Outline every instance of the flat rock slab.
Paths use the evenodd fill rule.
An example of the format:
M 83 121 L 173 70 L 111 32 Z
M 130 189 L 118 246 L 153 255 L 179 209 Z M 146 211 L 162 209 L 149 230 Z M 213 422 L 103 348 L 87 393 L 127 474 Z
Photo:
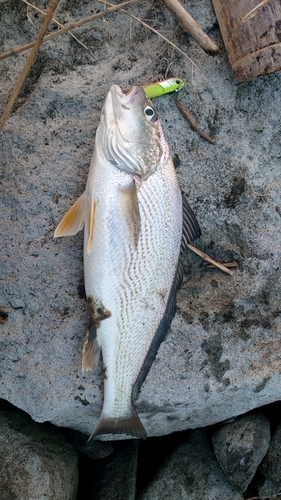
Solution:
M 81 295 L 83 281 L 82 234 L 54 241 L 53 232 L 63 215 L 84 190 L 93 150 L 93 141 L 103 102 L 111 84 L 118 83 L 124 91 L 134 85 L 164 77 L 167 60 L 172 63 L 173 75 L 186 79 L 186 86 L 177 96 L 192 113 L 201 127 L 217 139 L 217 145 L 210 144 L 192 130 L 174 103 L 174 95 L 163 96 L 154 101 L 165 128 L 176 163 L 180 183 L 197 215 L 203 234 L 197 245 L 219 261 L 237 260 L 239 267 L 232 278 L 217 270 L 205 271 L 200 258 L 187 251 L 184 258 L 185 278 L 178 299 L 178 312 L 139 395 L 137 407 L 149 436 L 165 434 L 215 423 L 281 399 L 280 351 L 281 342 L 280 277 L 281 272 L 280 115 L 280 73 L 238 84 L 232 76 L 210 1 L 184 2 L 191 13 L 220 47 L 220 53 L 214 59 L 203 52 L 158 2 L 133 6 L 130 10 L 140 17 L 157 21 L 172 35 L 173 41 L 195 61 L 200 70 L 136 21 L 131 22 L 120 13 L 111 16 L 108 23 L 101 20 L 79 29 L 77 34 L 92 53 L 66 35 L 43 45 L 19 100 L 1 135 L 1 263 L 0 306 L 10 308 L 8 321 L 0 326 L 0 397 L 25 410 L 37 421 L 48 421 L 91 434 L 98 420 L 102 406 L 103 390 L 102 366 L 95 372 L 81 373 L 81 353 L 88 320 L 87 305 Z M 1 34 L 2 47 L 6 50 L 25 43 L 36 37 L 37 31 L 27 18 L 26 5 L 6 2 L 0 6 L 1 20 L 5 29 Z M 25 53 L 0 63 L 2 112 L 26 59 Z M 96 7 L 91 0 L 80 3 L 61 2 L 59 12 L 61 23 L 88 16 Z

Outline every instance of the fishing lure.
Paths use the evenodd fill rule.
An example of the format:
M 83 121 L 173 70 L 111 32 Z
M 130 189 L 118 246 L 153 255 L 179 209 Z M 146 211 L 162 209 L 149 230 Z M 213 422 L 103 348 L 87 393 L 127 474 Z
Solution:
M 169 78 L 164 80 L 151 83 L 149 83 L 141 85 L 145 92 L 148 97 L 151 98 L 157 97 L 174 91 L 178 91 L 183 87 L 185 83 L 182 79 L 176 78 Z

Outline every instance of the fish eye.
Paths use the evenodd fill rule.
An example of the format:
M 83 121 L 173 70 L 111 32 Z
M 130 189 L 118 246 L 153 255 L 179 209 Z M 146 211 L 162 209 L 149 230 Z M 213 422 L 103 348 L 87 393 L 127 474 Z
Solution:
M 144 112 L 146 116 L 150 121 L 155 122 L 157 119 L 157 114 L 154 109 L 150 106 L 145 106 L 144 111 Z

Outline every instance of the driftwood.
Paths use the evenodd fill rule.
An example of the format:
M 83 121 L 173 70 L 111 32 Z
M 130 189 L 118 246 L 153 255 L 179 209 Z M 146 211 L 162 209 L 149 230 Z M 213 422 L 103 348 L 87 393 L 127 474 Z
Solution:
M 257 76 L 275 72 L 281 69 L 281 4 L 280 0 L 273 0 L 260 2 L 251 0 L 233 0 L 229 1 L 221 0 L 212 0 L 232 70 L 236 78 L 240 81 L 244 81 Z
M 243 17 L 242 22 L 246 22 L 247 21 L 253 17 L 258 14 L 259 9 L 266 3 L 271 0 L 262 0 L 261 2 L 250 11 Z
M 218 52 L 218 47 L 207 35 L 193 18 L 181 4 L 178 0 L 161 0 L 179 22 L 182 26 L 203 49 L 208 53 L 214 53 Z

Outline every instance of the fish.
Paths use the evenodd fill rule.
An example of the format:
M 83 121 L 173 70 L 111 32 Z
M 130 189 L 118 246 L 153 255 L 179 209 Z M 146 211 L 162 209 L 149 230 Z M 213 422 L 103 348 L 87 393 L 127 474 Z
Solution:
M 141 386 L 156 356 L 158 349 L 168 330 L 176 309 L 176 295 L 182 279 L 181 253 L 185 246 L 201 234 L 200 228 L 192 209 L 182 195 L 169 148 L 160 119 L 154 106 L 141 87 L 135 86 L 126 95 L 118 85 L 112 85 L 106 97 L 96 134 L 94 151 L 85 191 L 64 216 L 55 231 L 54 237 L 73 235 L 84 227 L 84 273 L 86 294 L 89 307 L 89 324 L 83 348 L 82 370 L 86 371 L 97 367 L 102 351 L 104 382 L 104 395 L 102 413 L 91 437 L 103 439 L 109 434 L 125 435 L 138 438 L 146 438 L 147 433 L 138 415 L 134 404 Z

